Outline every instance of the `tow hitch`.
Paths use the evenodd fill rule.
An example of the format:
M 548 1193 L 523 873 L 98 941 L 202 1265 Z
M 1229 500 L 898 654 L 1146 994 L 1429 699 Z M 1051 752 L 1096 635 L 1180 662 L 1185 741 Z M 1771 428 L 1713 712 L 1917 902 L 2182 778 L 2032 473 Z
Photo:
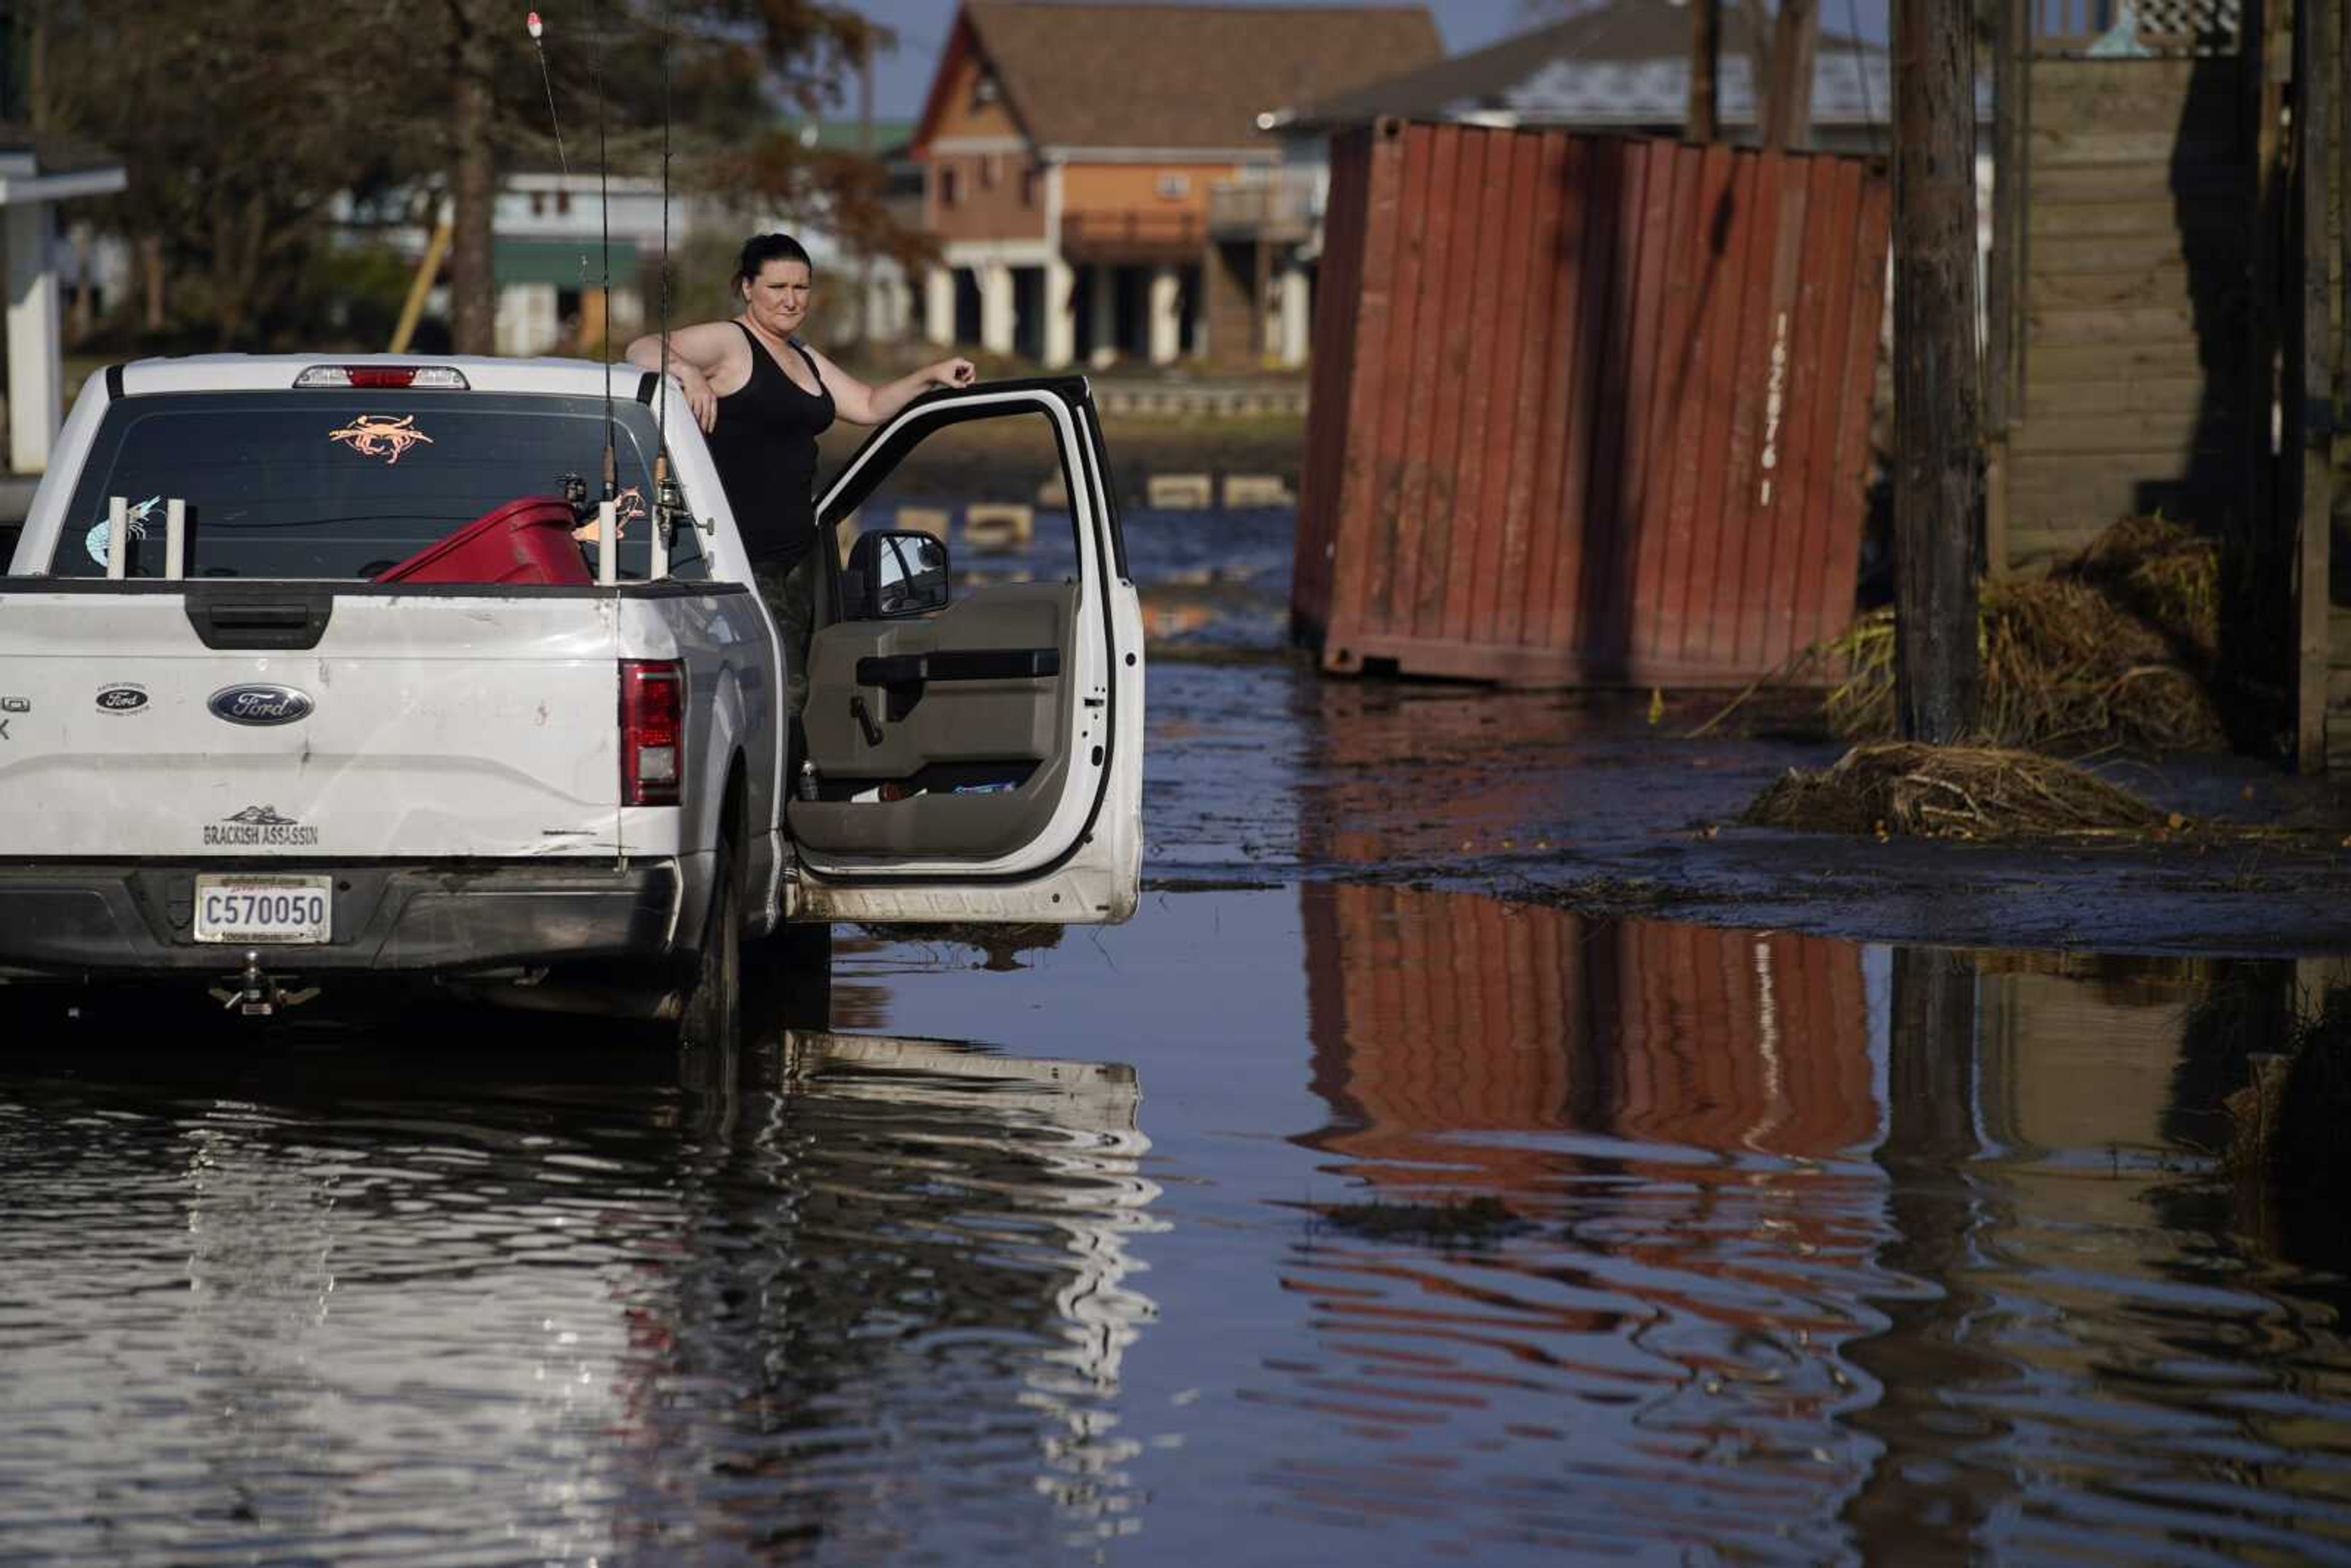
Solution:
M 244 972 L 226 984 L 211 987 L 208 994 L 224 1004 L 225 1009 L 246 1017 L 266 1018 L 314 998 L 319 992 L 318 986 L 292 989 L 280 984 L 279 978 L 261 969 L 259 951 L 249 948 L 245 954 Z

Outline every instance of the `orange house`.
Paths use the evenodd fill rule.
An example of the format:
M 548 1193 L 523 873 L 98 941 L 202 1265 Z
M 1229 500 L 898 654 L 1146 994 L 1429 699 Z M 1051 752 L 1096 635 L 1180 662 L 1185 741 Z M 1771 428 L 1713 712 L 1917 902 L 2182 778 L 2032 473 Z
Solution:
M 1272 6 L 1035 3 L 1031 0 L 967 0 L 952 26 L 914 137 L 914 154 L 925 168 L 925 216 L 945 262 L 925 279 L 923 323 L 931 340 L 1029 356 L 1050 367 L 1134 358 L 1164 364 L 1189 355 L 1232 364 L 1304 361 L 1311 260 L 1302 254 L 1320 200 L 1320 165 L 1284 164 L 1282 145 L 1264 130 L 1284 111 L 1442 57 L 1432 16 L 1424 5 Z

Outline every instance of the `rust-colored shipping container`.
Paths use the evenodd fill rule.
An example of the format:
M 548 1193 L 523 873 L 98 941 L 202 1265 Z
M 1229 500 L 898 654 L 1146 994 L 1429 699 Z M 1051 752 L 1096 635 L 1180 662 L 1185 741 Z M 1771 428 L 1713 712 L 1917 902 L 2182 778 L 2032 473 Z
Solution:
M 1637 139 L 1384 121 L 1339 138 L 1333 148 L 1293 591 L 1293 627 L 1335 672 L 1385 660 L 1410 673 L 1550 683 L 1715 685 L 1752 679 L 1848 622 L 1856 572 L 1892 194 L 1883 161 Z

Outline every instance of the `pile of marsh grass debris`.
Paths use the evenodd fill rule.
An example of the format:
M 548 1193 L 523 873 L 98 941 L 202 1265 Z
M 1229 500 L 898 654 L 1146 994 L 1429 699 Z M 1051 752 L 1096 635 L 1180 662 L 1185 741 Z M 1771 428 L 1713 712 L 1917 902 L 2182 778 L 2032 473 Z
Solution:
M 1845 674 L 1825 695 L 1824 715 L 1837 737 L 1858 744 L 1832 768 L 1790 773 L 1769 788 L 1743 815 L 1750 824 L 1810 831 L 1975 840 L 2120 836 L 2162 838 L 2187 824 L 2067 758 L 2123 750 L 2144 753 L 2225 748 L 2230 741 L 2214 693 L 2220 657 L 2220 558 L 2214 544 L 2158 517 L 2122 520 L 2044 578 L 1991 580 L 1980 586 L 1979 621 L 1981 695 L 1978 731 L 1968 746 L 1934 747 L 1896 741 L 1896 612 L 1881 608 L 1805 657 L 1828 659 Z
M 1980 593 L 1979 630 L 1982 695 L 1980 741 L 2073 757 L 2117 748 L 2151 752 L 2226 748 L 2228 737 L 2213 692 L 2219 651 L 2220 565 L 2216 546 L 2179 525 L 2150 516 L 2119 522 L 2044 578 L 1987 580 Z M 1821 650 L 1847 673 L 1824 699 L 1826 718 L 1838 737 L 1857 741 L 1892 738 L 1896 732 L 1895 612 L 1888 607 L 1869 613 Z
M 1742 820 L 1750 824 L 1804 831 L 1970 840 L 2140 834 L 2182 825 L 2137 797 L 2081 767 L 2035 753 L 2001 747 L 1938 747 L 1902 741 L 1855 746 L 1831 768 L 1815 770 L 1791 769 L 1750 805 Z

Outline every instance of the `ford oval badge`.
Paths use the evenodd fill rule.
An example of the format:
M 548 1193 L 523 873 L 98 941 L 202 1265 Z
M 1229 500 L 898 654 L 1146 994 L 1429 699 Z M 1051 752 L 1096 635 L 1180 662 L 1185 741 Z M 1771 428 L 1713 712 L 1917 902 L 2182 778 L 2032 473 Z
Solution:
M 272 726 L 297 722 L 311 714 L 314 705 L 311 697 L 298 689 L 277 685 L 258 684 L 231 686 L 214 693 L 208 700 L 208 708 L 214 716 L 228 722 L 250 726 Z

